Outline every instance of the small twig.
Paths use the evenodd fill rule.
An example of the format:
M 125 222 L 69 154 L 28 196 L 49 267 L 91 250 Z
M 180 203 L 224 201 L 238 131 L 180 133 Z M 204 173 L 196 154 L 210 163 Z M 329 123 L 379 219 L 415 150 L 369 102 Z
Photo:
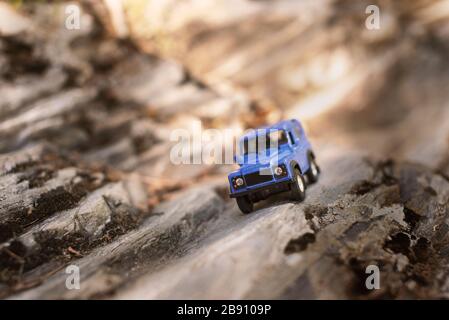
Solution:
M 77 256 L 82 257 L 83 255 L 78 251 L 74 249 L 70 246 L 67 248 L 67 251 L 76 255 Z
M 19 256 L 7 248 L 5 247 L 2 249 L 9 255 L 13 258 L 17 260 L 18 262 L 19 260 L 19 263 L 23 264 L 25 263 L 25 259 Z

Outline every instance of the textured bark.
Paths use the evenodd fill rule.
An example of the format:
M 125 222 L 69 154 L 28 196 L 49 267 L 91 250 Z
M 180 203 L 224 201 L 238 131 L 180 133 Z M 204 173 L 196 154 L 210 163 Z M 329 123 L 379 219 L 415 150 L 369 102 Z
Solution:
M 60 31 L 64 18 L 64 4 L 27 4 L 17 12 L 1 3 L 0 16 L 11 11 L 8 29 L 0 22 L 0 263 L 0 297 L 13 299 L 96 298 L 345 298 L 368 299 L 391 298 L 449 298 L 449 177 L 448 50 L 448 13 L 434 1 L 382 1 L 384 29 L 374 34 L 363 29 L 365 2 L 341 1 L 229 1 L 189 2 L 175 0 L 163 2 L 123 1 L 126 29 L 110 19 L 120 7 L 109 8 L 98 1 L 83 1 L 82 30 Z M 284 194 L 258 204 L 253 215 L 243 215 L 227 194 L 227 165 L 174 165 L 170 160 L 170 133 L 177 128 L 191 128 L 199 121 L 204 128 L 245 128 L 295 116 L 305 121 L 322 171 L 319 182 L 309 187 L 304 203 L 291 203 Z M 65 269 L 70 263 L 81 267 L 81 290 L 67 290 Z M 368 291 L 365 286 L 367 265 L 380 266 L 381 290 Z M 153 19 L 142 18 L 147 3 Z

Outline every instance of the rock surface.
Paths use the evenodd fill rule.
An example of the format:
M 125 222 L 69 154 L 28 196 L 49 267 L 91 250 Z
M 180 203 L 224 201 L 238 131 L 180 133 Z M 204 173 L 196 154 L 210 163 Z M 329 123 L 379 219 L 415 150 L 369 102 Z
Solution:
M 225 1 L 171 1 L 125 1 L 122 7 L 107 8 L 100 2 L 83 1 L 83 27 L 76 31 L 61 30 L 65 4 L 27 4 L 19 11 L 1 3 L 0 14 L 14 10 L 7 31 L 0 21 L 0 249 L 0 297 L 13 299 L 100 298 L 131 299 L 148 298 L 233 298 L 344 299 L 449 298 L 449 117 L 447 103 L 447 18 L 433 1 L 421 1 L 412 9 L 402 1 L 385 1 L 385 29 L 375 35 L 354 27 L 364 19 L 349 14 L 365 7 L 345 1 Z M 169 139 L 173 129 L 190 129 L 199 123 L 205 128 L 241 130 L 290 116 L 304 117 L 322 172 L 319 182 L 308 188 L 306 201 L 292 204 L 284 194 L 258 204 L 254 213 L 244 216 L 226 194 L 228 165 L 174 165 L 168 156 L 175 142 Z M 371 291 L 365 287 L 366 268 L 372 264 L 380 268 L 380 289 Z M 66 289 L 66 266 L 80 266 L 81 290 Z M 124 9 L 128 26 L 108 20 L 108 11 L 113 9 L 116 20 Z M 139 18 L 138 3 L 147 3 L 153 19 Z M 108 35 L 120 24 L 119 39 Z

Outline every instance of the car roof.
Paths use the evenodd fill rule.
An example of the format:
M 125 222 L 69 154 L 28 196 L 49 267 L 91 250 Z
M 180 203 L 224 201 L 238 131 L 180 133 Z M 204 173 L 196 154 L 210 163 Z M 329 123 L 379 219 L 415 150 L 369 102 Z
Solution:
M 292 119 L 288 120 L 284 120 L 279 122 L 272 125 L 262 127 L 251 131 L 240 138 L 241 141 L 246 138 L 253 138 L 257 136 L 257 130 L 263 129 L 268 130 L 286 130 L 290 129 L 296 125 L 300 125 L 299 121 L 295 119 Z

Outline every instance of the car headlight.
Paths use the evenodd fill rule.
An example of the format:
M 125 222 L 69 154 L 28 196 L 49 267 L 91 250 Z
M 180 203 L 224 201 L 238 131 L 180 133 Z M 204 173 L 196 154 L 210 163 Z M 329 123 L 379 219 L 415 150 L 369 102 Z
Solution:
M 283 171 L 282 167 L 279 166 L 275 168 L 274 173 L 279 176 L 282 175 Z
M 285 165 L 283 164 L 279 166 L 278 166 L 274 169 L 274 173 L 276 177 L 283 177 L 287 175 L 288 173 Z
M 243 186 L 244 182 L 242 178 L 240 178 L 240 177 L 236 179 L 235 182 L 236 186 L 240 187 Z
M 245 183 L 242 177 L 236 177 L 231 181 L 233 181 L 233 185 L 234 189 L 237 189 L 243 187 Z

